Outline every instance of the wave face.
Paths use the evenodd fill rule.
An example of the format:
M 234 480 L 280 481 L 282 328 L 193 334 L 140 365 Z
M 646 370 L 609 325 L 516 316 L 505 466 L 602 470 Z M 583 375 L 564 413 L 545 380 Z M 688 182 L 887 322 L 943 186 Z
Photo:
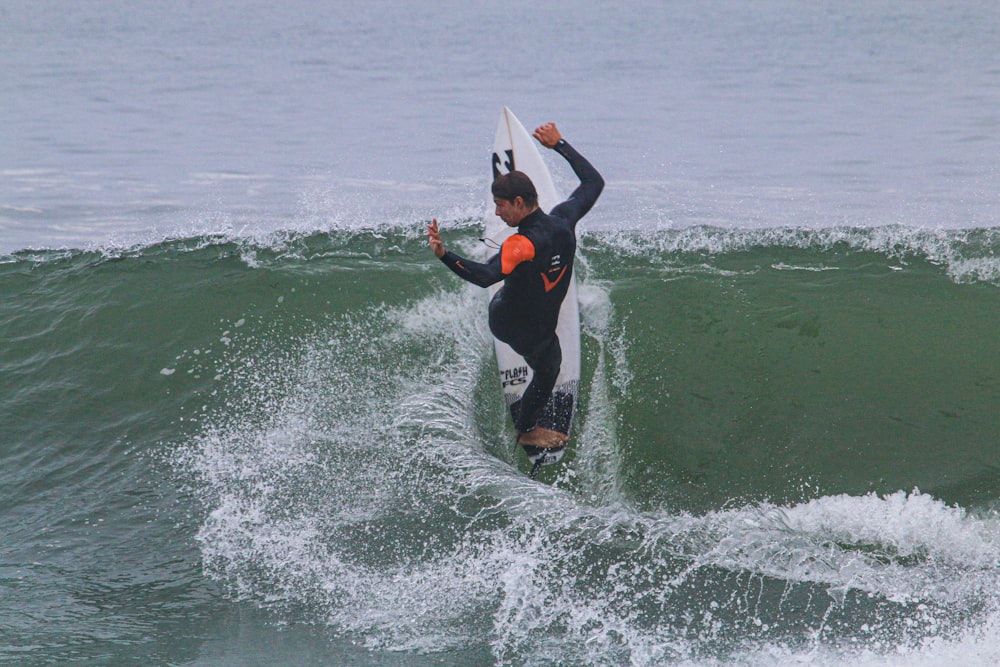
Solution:
M 994 664 L 998 623 L 1000 351 L 995 325 L 1000 299 L 1000 235 L 993 229 L 938 232 L 906 227 L 733 230 L 710 228 L 585 234 L 578 269 L 584 337 L 581 403 L 573 444 L 563 463 L 528 479 L 497 386 L 482 291 L 466 286 L 430 257 L 418 228 L 277 234 L 264 238 L 197 236 L 114 250 L 22 251 L 0 259 L 3 456 L 1 494 L 9 529 L 0 588 L 8 599 L 3 659 L 45 662 L 137 657 L 208 665 L 241 630 L 280 636 L 261 653 L 282 659 L 281 644 L 315 646 L 354 664 L 477 664 L 878 665 Z M 445 241 L 475 253 L 481 220 L 469 219 Z

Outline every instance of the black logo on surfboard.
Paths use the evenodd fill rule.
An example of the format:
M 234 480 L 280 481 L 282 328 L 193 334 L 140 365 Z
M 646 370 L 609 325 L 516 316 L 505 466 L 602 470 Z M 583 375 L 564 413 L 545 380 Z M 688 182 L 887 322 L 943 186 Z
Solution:
M 503 165 L 506 169 L 507 172 L 514 171 L 515 169 L 513 150 L 509 149 L 504 151 L 508 159 L 504 160 L 495 152 L 492 156 L 492 168 L 494 180 L 501 175 L 500 166 Z
M 510 369 L 500 370 L 500 377 L 503 388 L 524 384 L 528 382 L 528 366 L 521 366 Z

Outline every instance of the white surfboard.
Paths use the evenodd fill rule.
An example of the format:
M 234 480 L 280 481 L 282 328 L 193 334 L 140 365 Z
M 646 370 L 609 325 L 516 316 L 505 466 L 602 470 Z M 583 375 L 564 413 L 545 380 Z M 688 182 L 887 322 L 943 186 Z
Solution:
M 545 408 L 539 425 L 569 435 L 577 405 L 580 380 L 580 325 L 575 273 L 560 311 L 557 328 L 562 354 L 561 369 L 551 397 Z M 515 169 L 524 173 L 532 180 L 538 193 L 539 207 L 547 213 L 562 201 L 555 189 L 551 175 L 537 147 L 537 142 L 508 108 L 504 107 L 496 133 L 492 158 L 492 178 Z M 503 393 L 509 410 L 518 402 L 531 379 L 532 373 L 524 359 L 503 342 L 495 339 L 496 354 Z M 495 207 L 490 194 L 485 226 L 486 237 L 498 246 L 515 231 L 495 215 Z M 503 283 L 498 283 L 488 289 L 488 300 L 500 289 Z M 486 252 L 488 256 L 496 252 L 494 247 Z

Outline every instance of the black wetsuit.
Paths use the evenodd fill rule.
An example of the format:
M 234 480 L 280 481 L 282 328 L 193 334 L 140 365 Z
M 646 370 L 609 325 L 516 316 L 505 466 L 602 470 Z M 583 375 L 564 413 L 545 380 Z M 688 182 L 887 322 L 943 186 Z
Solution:
M 489 326 L 494 336 L 507 344 L 524 358 L 533 371 L 533 378 L 513 414 L 516 429 L 523 432 L 533 429 L 551 393 L 561 366 L 561 350 L 556 332 L 559 312 L 570 283 L 576 246 L 575 229 L 577 222 L 590 210 L 603 189 L 604 181 L 591 164 L 562 139 L 554 148 L 570 163 L 581 183 L 567 200 L 557 205 L 548 215 L 538 209 L 521 220 L 515 233 L 504 242 L 499 252 L 485 263 L 473 262 L 449 251 L 440 259 L 457 275 L 481 287 L 487 287 L 503 279 L 505 285 L 494 295 L 489 307 Z

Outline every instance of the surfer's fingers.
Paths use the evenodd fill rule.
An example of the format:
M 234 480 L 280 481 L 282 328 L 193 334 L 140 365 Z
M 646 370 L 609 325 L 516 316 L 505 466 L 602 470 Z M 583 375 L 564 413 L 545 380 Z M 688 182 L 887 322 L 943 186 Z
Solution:
M 540 126 L 534 131 L 533 136 L 541 143 L 548 148 L 553 148 L 561 137 L 561 135 L 554 122 L 551 121 Z

